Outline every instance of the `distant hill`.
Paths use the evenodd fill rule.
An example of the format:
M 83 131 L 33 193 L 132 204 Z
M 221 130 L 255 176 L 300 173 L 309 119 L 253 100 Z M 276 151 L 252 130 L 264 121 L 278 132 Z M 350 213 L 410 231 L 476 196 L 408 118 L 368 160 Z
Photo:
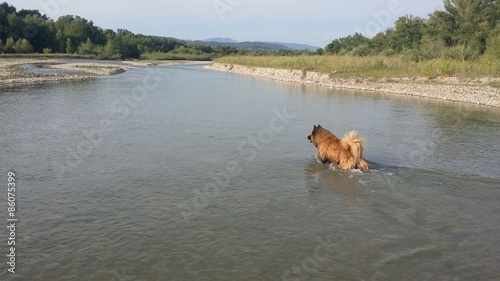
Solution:
M 307 44 L 289 43 L 275 42 L 275 44 L 280 44 L 292 49 L 297 50 L 309 50 L 314 52 L 321 48 L 320 47 L 308 45 Z
M 290 50 L 295 50 L 280 44 L 271 43 L 263 42 L 240 42 L 232 43 L 213 41 L 203 41 L 197 40 L 195 41 L 185 41 L 189 44 L 202 45 L 214 47 L 221 46 L 226 46 L 233 47 L 239 49 L 245 49 L 255 51 L 269 51 Z
M 211 38 L 203 40 L 201 41 L 208 42 L 212 42 L 229 43 L 237 43 L 239 42 L 230 38 L 227 38 L 217 37 L 215 38 Z
M 292 43 L 270 42 L 239 42 L 233 39 L 229 38 L 216 37 L 203 40 L 189 41 L 185 41 L 192 44 L 201 45 L 208 45 L 214 47 L 222 45 L 223 46 L 228 46 L 240 49 L 246 49 L 256 51 L 267 51 L 290 50 L 305 50 L 316 51 L 319 47 L 302 44 Z

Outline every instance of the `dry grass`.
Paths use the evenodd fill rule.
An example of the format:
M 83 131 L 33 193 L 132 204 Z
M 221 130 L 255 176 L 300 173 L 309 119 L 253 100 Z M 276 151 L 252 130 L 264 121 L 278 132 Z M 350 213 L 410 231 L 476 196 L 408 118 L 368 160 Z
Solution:
M 334 77 L 345 78 L 351 78 L 358 77 L 362 78 L 411 77 L 447 77 L 451 76 L 463 78 L 479 78 L 488 77 L 495 78 L 500 77 L 500 61 L 484 57 L 476 61 L 466 61 L 438 59 L 420 62 L 416 62 L 397 56 L 390 57 L 384 56 L 369 56 L 365 57 L 347 56 L 298 56 L 294 57 L 272 56 L 228 56 L 216 59 L 216 62 L 249 66 L 254 67 L 266 67 L 286 69 L 294 69 L 327 73 Z

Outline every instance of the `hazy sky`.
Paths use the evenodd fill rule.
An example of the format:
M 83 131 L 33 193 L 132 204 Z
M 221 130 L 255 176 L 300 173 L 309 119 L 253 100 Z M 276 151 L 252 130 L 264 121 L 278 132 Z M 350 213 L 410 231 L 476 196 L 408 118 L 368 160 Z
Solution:
M 215 37 L 227 37 L 240 41 L 265 41 L 303 43 L 323 47 L 333 39 L 359 32 L 369 37 L 393 25 L 398 17 L 408 14 L 426 18 L 428 14 L 443 7 L 443 0 L 414 1 L 408 0 L 258 0 L 170 0 L 162 1 L 144 0 L 138 1 L 114 0 L 11 0 L 8 3 L 19 9 L 36 9 L 54 19 L 64 15 L 78 15 L 92 21 L 98 26 L 115 30 L 119 28 L 127 29 L 135 33 L 173 37 L 181 39 L 205 39 Z

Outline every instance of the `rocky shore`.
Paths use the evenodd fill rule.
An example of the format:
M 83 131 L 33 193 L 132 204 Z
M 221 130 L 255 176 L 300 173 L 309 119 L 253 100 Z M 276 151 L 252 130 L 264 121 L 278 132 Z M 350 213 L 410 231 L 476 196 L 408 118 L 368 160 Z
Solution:
M 35 74 L 29 73 L 20 67 L 21 65 L 30 64 L 50 64 L 63 63 L 59 60 L 55 59 L 42 60 L 44 59 L 9 59 L 0 59 L 0 87 L 11 86 L 22 84 L 35 84 L 43 82 L 55 82 L 71 80 L 79 80 L 90 79 L 96 76 L 86 72 L 78 74 L 74 73 L 46 75 Z
M 134 61 L 117 62 L 101 61 L 91 61 L 83 59 L 76 60 L 74 59 L 28 58 L 2 58 L 0 61 L 0 87 L 8 87 L 18 85 L 46 83 L 68 81 L 73 81 L 91 79 L 100 76 L 119 74 L 137 67 L 143 67 L 159 65 L 196 64 L 206 64 L 206 62 L 166 61 L 162 62 Z M 57 73 L 49 73 L 37 74 L 27 71 L 21 67 L 23 65 L 36 65 L 45 68 L 62 70 Z
M 248 75 L 282 81 L 299 83 L 337 88 L 393 94 L 415 96 L 476 104 L 495 107 L 500 107 L 500 88 L 490 86 L 488 79 L 481 79 L 470 81 L 462 81 L 457 78 L 437 78 L 433 79 L 423 78 L 394 78 L 378 79 L 334 78 L 327 74 L 315 72 L 297 70 L 251 67 L 231 64 L 217 63 L 213 63 L 205 67 L 208 69 Z

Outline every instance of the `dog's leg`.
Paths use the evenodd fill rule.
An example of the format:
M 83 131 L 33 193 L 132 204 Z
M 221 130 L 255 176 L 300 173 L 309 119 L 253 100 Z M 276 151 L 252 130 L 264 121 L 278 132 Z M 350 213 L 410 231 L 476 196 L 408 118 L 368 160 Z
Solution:
M 317 159 L 318 159 L 324 164 L 325 164 L 329 161 L 328 160 L 326 156 L 326 154 L 322 149 L 318 149 L 317 152 Z

